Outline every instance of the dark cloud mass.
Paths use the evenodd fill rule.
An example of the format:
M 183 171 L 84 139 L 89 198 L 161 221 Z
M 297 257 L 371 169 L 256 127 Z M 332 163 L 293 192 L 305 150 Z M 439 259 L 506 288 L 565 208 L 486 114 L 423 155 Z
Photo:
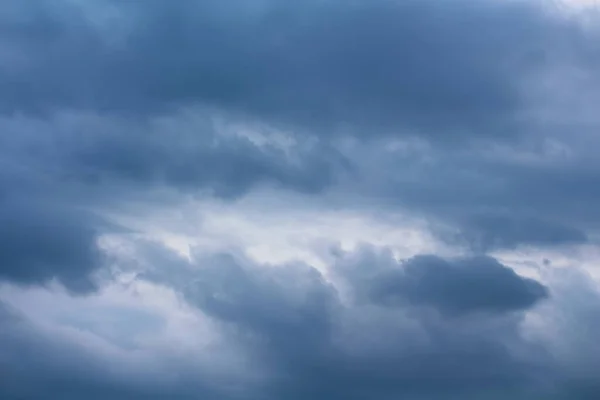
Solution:
M 495 400 L 514 399 L 583 400 L 600 398 L 600 356 L 593 335 L 600 327 L 600 296 L 590 266 L 600 227 L 600 176 L 597 104 L 600 96 L 597 10 L 577 13 L 555 2 L 483 0 L 179 0 L 0 0 L 0 400 L 94 399 L 227 399 L 236 400 L 317 399 Z M 208 215 L 217 227 L 205 253 L 195 248 L 186 259 L 153 242 L 163 229 L 123 216 L 139 205 L 157 211 L 200 199 L 243 212 L 255 206 L 269 215 L 271 203 L 259 195 L 284 196 L 287 201 L 277 229 L 294 234 L 294 244 L 323 261 L 318 267 L 297 261 L 270 266 L 249 256 L 280 245 L 268 223 L 251 233 L 231 216 Z M 325 227 L 340 234 L 309 246 L 307 238 L 330 222 L 297 219 L 298 204 L 321 211 L 381 217 L 401 214 L 427 226 L 434 249 L 410 248 L 411 257 L 399 260 L 378 228 L 367 232 L 374 241 L 355 250 L 320 252 L 328 243 L 354 241 L 344 227 Z M 131 339 L 126 350 L 81 326 L 72 327 L 61 314 L 127 301 L 163 312 L 170 300 L 179 307 L 155 336 Z M 559 270 L 546 260 L 531 279 L 509 261 L 530 251 L 543 260 L 559 255 L 576 266 Z M 93 314 L 104 333 L 120 330 Z M 262 204 L 243 203 L 245 196 L 257 192 Z M 128 332 L 134 331 L 135 317 L 124 317 Z M 159 291 L 150 301 L 141 301 L 146 292 Z M 248 237 L 227 244 L 229 234 Z M 185 241 L 174 232 L 172 242 Z M 264 236 L 277 243 L 260 243 Z
M 82 114 L 62 113 L 49 118 L 24 118 L 16 117 L 0 119 L 3 134 L 0 138 L 0 153 L 3 169 L 0 173 L 0 277 L 23 285 L 45 283 L 55 278 L 74 291 L 87 291 L 93 289 L 92 276 L 102 264 L 96 241 L 100 234 L 113 232 L 120 227 L 112 226 L 94 211 L 155 190 L 172 189 L 181 194 L 209 193 L 224 199 L 235 199 L 257 186 L 286 188 L 309 194 L 318 193 L 330 185 L 338 172 L 348 169 L 344 157 L 331 147 L 318 148 L 308 145 L 293 145 L 287 148 L 271 143 L 260 144 L 247 137 L 218 133 L 217 123 L 199 110 L 194 120 L 185 113 L 171 117 L 157 117 L 142 121 L 134 119 L 86 113 Z
M 495 249 L 513 249 L 520 245 L 556 246 L 564 244 L 584 243 L 588 241 L 586 233 L 579 229 L 551 221 L 547 221 L 526 216 L 522 217 L 490 213 L 486 214 L 474 215 L 464 223 L 461 239 L 465 241 L 475 250 L 484 252 Z
M 303 398 L 307 396 L 361 398 L 372 396 L 438 396 L 445 391 L 451 396 L 495 389 L 507 393 L 528 378 L 516 357 L 510 354 L 502 341 L 509 338 L 487 337 L 474 333 L 473 337 L 460 331 L 464 328 L 442 319 L 417 321 L 431 338 L 431 342 L 418 344 L 419 338 L 397 326 L 397 337 L 383 344 L 385 355 L 361 346 L 369 346 L 370 340 L 359 340 L 355 343 L 347 336 L 377 334 L 384 338 L 395 329 L 384 324 L 387 318 L 402 318 L 401 314 L 388 313 L 372 319 L 372 327 L 366 328 L 356 324 L 360 314 L 377 304 L 349 308 L 340 302 L 335 292 L 314 269 L 306 267 L 294 267 L 264 271 L 243 261 L 241 265 L 226 257 L 199 274 L 198 282 L 191 282 L 189 295 L 192 302 L 224 322 L 236 326 L 234 332 L 246 340 L 248 332 L 252 348 L 259 351 L 265 361 L 274 363 L 275 375 L 275 393 L 282 397 Z M 443 287 L 436 292 L 424 284 L 407 284 L 415 297 L 446 296 Z M 486 300 L 487 294 L 473 292 L 463 307 L 475 307 Z M 520 287 L 512 288 L 509 281 L 504 294 L 518 297 L 523 295 Z M 489 321 L 503 325 L 505 329 L 516 329 L 515 321 L 506 322 Z M 474 331 L 487 329 L 484 321 L 479 321 L 472 327 Z M 452 358 L 469 360 L 463 369 L 454 363 Z M 513 308 L 526 308 L 530 303 L 526 298 L 522 304 L 516 304 Z M 493 309 L 495 305 L 490 303 L 481 305 Z M 485 362 L 490 362 L 494 367 L 486 367 Z M 495 285 L 491 280 L 483 283 Z M 392 260 L 381 260 L 390 264 Z
M 476 257 L 463 259 L 447 260 L 431 255 L 421 255 L 402 262 L 397 262 L 385 255 L 380 255 L 367 251 L 362 255 L 353 257 L 350 263 L 355 290 L 370 301 L 387 306 L 430 306 L 446 314 L 459 316 L 476 312 L 491 313 L 501 313 L 525 310 L 548 296 L 547 289 L 535 281 L 518 276 L 514 271 L 490 257 Z M 377 265 L 389 265 L 387 270 L 380 271 Z
M 76 138 L 67 138 L 72 143 L 80 146 L 63 155 L 67 160 L 65 167 L 71 170 L 67 173 L 88 182 L 121 181 L 131 184 L 154 185 L 164 184 L 189 191 L 205 188 L 212 189 L 216 195 L 223 197 L 236 197 L 246 192 L 254 185 L 264 183 L 308 193 L 319 192 L 333 181 L 333 163 L 324 158 L 326 151 L 299 150 L 295 156 L 298 161 L 291 160 L 284 150 L 273 145 L 259 146 L 244 138 L 219 138 L 210 132 L 195 131 L 190 134 L 182 134 L 174 130 L 182 128 L 174 126 L 158 132 L 147 131 L 141 132 L 118 130 L 114 133 L 93 134 L 83 140 Z M 331 150 L 330 158 L 341 158 Z
M 102 265 L 102 255 L 98 245 L 98 236 L 109 227 L 102 219 L 78 202 L 61 192 L 61 186 L 43 178 L 44 171 L 34 171 L 25 159 L 21 159 L 23 164 L 13 163 L 11 159 L 14 155 L 8 151 L 2 159 L 2 171 L 0 171 L 0 280 L 6 280 L 25 286 L 46 284 L 56 279 L 73 293 L 84 293 L 96 290 L 96 284 L 93 276 Z
M 351 150 L 360 152 L 362 156 L 358 161 L 363 178 L 358 192 L 365 194 L 380 207 L 393 210 L 403 206 L 432 221 L 432 227 L 438 236 L 450 244 L 463 246 L 477 253 L 526 247 L 552 247 L 593 242 L 590 233 L 597 230 L 600 216 L 595 205 L 598 199 L 597 162 L 592 154 L 595 147 L 595 133 L 574 125 L 572 136 L 545 135 L 538 132 L 521 145 L 505 147 L 495 142 L 453 150 L 410 144 L 395 150 L 382 151 L 375 146 Z
M 369 135 L 383 131 L 415 131 L 426 136 L 453 137 L 464 134 L 503 137 L 516 134 L 516 119 L 523 105 L 522 82 L 543 66 L 545 54 L 565 52 L 565 45 L 578 38 L 575 30 L 545 14 L 536 2 L 457 1 L 447 5 L 433 1 L 309 1 L 294 3 L 271 0 L 250 3 L 201 1 L 127 3 L 117 7 L 107 1 L 78 5 L 40 0 L 26 3 L 8 1 L 3 33 L 6 58 L 1 102 L 6 113 L 17 110 L 40 112 L 61 108 L 103 109 L 118 112 L 148 113 L 183 104 L 206 103 L 248 115 L 312 129 L 354 127 Z
M 269 371 L 267 381 L 257 388 L 252 386 L 239 398 L 305 398 L 310 395 L 319 398 L 387 398 L 400 396 L 408 399 L 499 398 L 506 396 L 524 396 L 529 393 L 543 394 L 556 368 L 548 354 L 527 341 L 520 333 L 522 314 L 503 315 L 493 314 L 486 317 L 457 319 L 440 314 L 412 313 L 402 307 L 390 308 L 375 298 L 367 302 L 343 302 L 334 288 L 312 267 L 301 265 L 264 267 L 237 256 L 226 255 L 195 259 L 193 269 L 182 260 L 174 264 L 172 256 L 158 257 L 153 253 L 154 266 L 171 259 L 168 282 L 182 290 L 189 302 L 213 317 L 229 342 L 246 350 L 258 369 Z M 73 390 L 88 390 L 92 393 L 111 394 L 124 399 L 145 392 L 133 384 L 120 387 L 100 367 L 91 381 L 82 381 L 81 388 L 68 385 Z M 498 310 L 498 302 L 503 302 L 502 309 L 523 310 L 532 305 L 533 299 L 522 299 L 513 303 L 500 299 L 489 302 L 489 295 L 482 290 L 472 289 L 458 307 Z M 505 296 L 524 297 L 522 284 L 538 290 L 537 297 L 541 292 L 539 283 L 514 276 L 506 270 L 507 279 L 499 283 L 494 282 L 495 275 L 480 279 L 479 285 L 503 286 Z M 451 298 L 452 293 L 442 287 L 437 294 L 430 284 L 410 281 L 405 284 L 414 299 L 434 299 L 434 306 L 447 307 L 440 301 Z M 210 381 L 204 389 L 201 379 L 194 384 L 183 380 L 178 389 L 167 387 L 174 396 L 184 396 L 195 389 L 197 398 L 212 398 Z M 362 253 L 344 255 L 340 267 L 343 278 L 353 282 L 352 260 L 366 256 Z M 41 379 L 36 374 L 42 374 L 49 387 L 62 394 L 62 373 L 48 376 L 37 368 L 32 379 Z M 376 269 L 393 274 L 393 260 L 382 255 Z M 431 257 L 422 256 L 411 262 L 432 262 Z M 490 269 L 507 269 L 492 259 Z M 44 398 L 35 390 L 26 399 Z M 444 265 L 450 262 L 434 258 L 433 262 Z M 231 398 L 217 391 L 214 398 Z M 84 362 L 77 358 L 70 361 L 80 364 Z M 25 390 L 16 383 L 14 390 Z M 96 383 L 106 385 L 99 389 Z M 166 390 L 161 385 L 156 390 Z M 34 362 L 29 358 L 22 362 Z
M 44 284 L 57 277 L 66 287 L 77 292 L 85 292 L 95 288 L 89 275 L 101 265 L 101 256 L 96 242 L 97 230 L 92 217 L 84 213 L 72 212 L 65 207 L 52 205 L 49 200 L 41 204 L 30 200 L 19 199 L 18 203 L 13 199 L 0 201 L 0 273 L 0 279 L 6 279 L 22 284 Z

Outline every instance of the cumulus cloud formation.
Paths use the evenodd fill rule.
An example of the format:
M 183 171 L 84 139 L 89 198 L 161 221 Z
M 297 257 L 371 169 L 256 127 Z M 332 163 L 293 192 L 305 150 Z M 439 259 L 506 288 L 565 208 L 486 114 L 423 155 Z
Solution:
M 597 158 L 599 120 L 593 107 L 600 98 L 597 10 L 535 0 L 369 1 L 200 0 L 125 2 L 109 0 L 5 0 L 0 5 L 0 398 L 10 400 L 80 399 L 363 399 L 454 400 L 522 399 L 581 400 L 598 398 L 600 355 L 592 348 L 600 317 L 600 290 L 597 285 L 600 167 Z
M 536 281 L 518 276 L 514 271 L 490 257 L 473 257 L 464 259 L 448 260 L 432 255 L 420 255 L 399 263 L 388 256 L 367 253 L 351 261 L 354 288 L 370 301 L 387 306 L 429 306 L 449 315 L 461 315 L 475 312 L 500 313 L 525 310 L 548 296 L 547 289 Z M 380 264 L 390 266 L 385 270 L 381 269 Z
M 495 389 L 508 394 L 525 379 L 535 379 L 535 368 L 530 378 L 525 370 L 510 370 L 519 367 L 519 354 L 512 355 L 505 341 L 517 340 L 516 345 L 524 345 L 518 337 L 516 320 L 479 320 L 462 323 L 425 315 L 405 316 L 403 311 L 379 308 L 380 298 L 373 298 L 371 304 L 351 305 L 341 302 L 334 289 L 312 267 L 294 266 L 264 270 L 243 260 L 239 261 L 226 257 L 210 263 L 199 272 L 197 281 L 191 281 L 187 296 L 204 311 L 225 323 L 226 329 L 232 329 L 233 335 L 259 354 L 260 359 L 272 364 L 275 395 L 300 398 L 311 395 L 358 398 L 374 395 L 386 396 L 397 395 L 430 396 L 445 392 L 453 396 Z M 433 306 L 463 308 L 489 308 L 493 311 L 498 307 L 484 290 L 465 295 L 465 300 L 453 300 L 456 304 L 444 305 L 441 296 L 456 297 L 462 295 L 451 288 L 457 283 L 451 280 L 440 284 L 449 289 L 427 287 L 427 283 L 407 285 L 412 292 L 408 294 L 413 303 L 426 302 L 430 296 Z M 495 326 L 510 330 L 514 336 L 497 337 L 479 332 Z M 506 304 L 505 308 L 526 308 L 534 300 L 524 299 L 520 303 Z M 504 295 L 525 296 L 508 284 Z M 514 275 L 517 284 L 522 282 L 543 293 L 538 283 L 521 281 Z M 456 361 L 461 359 L 470 361 L 463 369 Z M 373 266 L 393 273 L 384 266 Z M 483 365 L 487 358 L 490 366 Z

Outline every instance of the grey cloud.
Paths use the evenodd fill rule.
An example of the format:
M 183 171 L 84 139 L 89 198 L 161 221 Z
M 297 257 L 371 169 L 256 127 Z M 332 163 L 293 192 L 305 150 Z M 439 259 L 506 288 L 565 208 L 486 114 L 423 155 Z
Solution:
M 574 244 L 583 244 L 589 241 L 587 235 L 583 230 L 552 221 L 528 216 L 511 215 L 490 213 L 486 214 L 482 213 L 467 217 L 466 221 L 460 221 L 461 232 L 454 237 L 446 237 L 451 242 L 455 241 L 459 243 L 464 242 L 471 248 L 477 252 L 485 252 L 500 249 L 514 249 L 521 245 L 544 246 L 556 246 Z
M 92 275 L 102 264 L 102 256 L 97 244 L 98 235 L 106 226 L 92 213 L 68 202 L 58 194 L 46 191 L 42 185 L 37 185 L 29 177 L 25 177 L 6 167 L 0 174 L 0 280 L 7 280 L 23 285 L 44 284 L 55 278 L 73 292 L 85 292 L 95 289 L 95 284 Z M 8 172 L 10 177 L 3 176 Z
M 242 195 L 254 186 L 264 184 L 306 193 L 318 193 L 333 184 L 336 164 L 326 158 L 339 158 L 334 151 L 300 151 L 290 156 L 284 150 L 272 145 L 259 146 L 244 138 L 220 138 L 210 132 L 195 132 L 191 135 L 181 134 L 176 131 L 134 133 L 130 131 L 122 135 L 110 133 L 100 133 L 80 148 L 74 147 L 68 156 L 66 168 L 74 169 L 84 181 L 99 183 L 117 181 L 143 186 L 164 185 L 190 192 L 206 189 L 213 191 L 219 197 L 233 198 Z M 71 146 L 78 146 L 76 139 L 71 142 Z
M 48 204 L 26 204 L 24 200 L 21 204 L 0 203 L 0 223 L 3 227 L 0 231 L 0 277 L 21 284 L 43 284 L 57 277 L 65 286 L 74 291 L 87 291 L 93 289 L 94 285 L 89 276 L 101 265 L 101 256 L 96 244 L 96 228 L 89 222 L 91 218 L 85 215 L 66 211 L 61 207 L 54 207 Z
M 387 398 L 400 396 L 411 399 L 432 398 L 448 399 L 463 395 L 474 399 L 491 392 L 507 395 L 526 393 L 530 385 L 537 390 L 537 379 L 543 381 L 545 354 L 529 344 L 519 334 L 519 317 L 495 314 L 460 321 L 425 313 L 406 314 L 407 308 L 400 306 L 394 309 L 377 305 L 377 301 L 365 305 L 342 303 L 335 290 L 312 268 L 300 265 L 268 267 L 255 265 L 241 257 L 221 256 L 214 258 L 198 258 L 196 272 L 183 272 L 181 281 L 174 287 L 181 287 L 189 301 L 224 324 L 225 331 L 239 343 L 243 343 L 256 358 L 259 365 L 269 365 L 272 376 L 264 390 L 268 397 L 305 398 Z M 437 286 L 425 280 L 407 279 L 405 287 L 415 302 L 432 301 L 434 306 L 449 307 L 463 311 L 488 308 L 493 311 L 522 310 L 530 306 L 546 292 L 537 282 L 523 280 L 506 268 L 489 261 L 481 273 L 473 272 L 478 288 L 461 287 L 467 294 L 444 285 L 444 277 L 451 279 L 450 285 L 461 285 L 460 279 L 443 270 L 454 268 L 442 265 L 439 278 L 434 271 L 425 278 L 441 283 Z M 384 257 L 372 268 L 393 275 L 392 262 Z M 367 284 L 346 269 L 335 270 L 355 284 Z M 418 265 L 424 258 L 417 258 L 411 268 L 428 270 L 428 263 Z M 500 296 L 488 296 L 484 288 L 495 290 Z M 171 283 L 177 274 L 171 270 Z M 408 327 L 419 326 L 417 331 Z M 500 275 L 501 282 L 494 281 Z M 444 261 L 433 259 L 439 264 Z
M 403 298 L 411 304 L 432 306 L 449 313 L 460 314 L 475 312 L 502 312 L 517 311 L 529 308 L 547 296 L 547 289 L 536 281 L 520 277 L 510 269 L 492 258 L 484 257 L 453 261 L 449 261 L 433 256 L 422 256 L 407 261 L 402 267 L 402 271 L 390 276 L 383 276 L 371 293 L 374 299 L 384 303 L 393 303 L 395 298 Z
M 336 294 L 334 289 L 328 285 L 317 271 L 308 266 L 289 266 L 272 270 L 262 270 L 248 261 L 238 260 L 229 256 L 222 256 L 212 260 L 198 261 L 205 270 L 197 275 L 196 279 L 189 280 L 184 292 L 191 302 L 209 314 L 222 321 L 249 333 L 253 345 L 265 348 L 267 360 L 272 358 L 292 368 L 302 368 L 305 372 L 312 368 L 319 368 L 310 354 L 327 347 L 332 321 L 332 313 L 336 306 Z M 293 281 L 293 285 L 286 284 Z
M 302 1 L 95 1 L 5 0 L 0 8 L 0 280 L 25 285 L 45 284 L 55 278 L 72 292 L 85 293 L 97 288 L 96 276 L 105 264 L 96 244 L 100 234 L 112 229 L 92 211 L 116 208 L 131 195 L 148 201 L 154 189 L 176 189 L 177 195 L 204 192 L 232 200 L 263 184 L 315 195 L 333 188 L 352 208 L 365 198 L 371 208 L 399 207 L 452 229 L 449 241 L 479 253 L 528 245 L 545 246 L 586 243 L 600 221 L 595 131 L 598 122 L 581 121 L 573 111 L 534 102 L 538 73 L 557 72 L 556 80 L 567 79 L 569 64 L 583 73 L 594 70 L 594 38 L 583 33 L 574 22 L 550 15 L 540 2 L 466 1 Z M 108 372 L 110 368 L 72 343 L 56 343 L 0 305 L 0 374 L 0 397 L 9 399 L 82 398 L 233 398 L 469 399 L 542 398 L 561 400 L 598 398 L 597 355 L 587 334 L 597 328 L 599 300 L 594 288 L 581 303 L 572 288 L 562 297 L 534 280 L 523 278 L 491 257 L 474 257 L 450 260 L 422 255 L 399 264 L 389 253 L 369 251 L 341 255 L 334 271 L 356 298 L 348 303 L 318 271 L 308 265 L 260 266 L 241 256 L 197 257 L 192 261 L 152 257 L 168 274 L 145 276 L 179 291 L 184 299 L 216 321 L 227 341 L 248 354 L 258 370 L 269 371 L 265 382 L 233 395 L 188 364 L 166 363 L 179 379 L 163 385 L 161 376 L 145 375 L 135 382 Z M 244 137 L 222 135 L 209 120 L 216 114 L 250 125 L 259 123 L 291 131 L 293 145 L 258 144 Z M 524 314 L 549 303 L 559 308 L 563 342 L 550 343 L 523 336 Z M 373 137 L 386 133 L 416 135 L 429 144 L 424 151 L 389 152 L 390 143 Z M 558 138 L 568 143 L 565 158 L 535 147 Z M 370 139 L 348 150 L 345 136 L 326 136 L 333 131 Z M 574 122 L 552 124 L 535 107 Z M 512 146 L 504 156 L 491 155 L 499 143 Z M 595 79 L 586 88 L 586 99 L 595 99 Z M 565 81 L 568 90 L 551 91 L 550 95 L 579 93 Z M 200 107 L 209 114 L 188 121 L 184 109 L 198 117 Z M 454 139 L 485 138 L 484 142 Z
M 1 162 L 0 179 L 0 281 L 7 281 L 25 286 L 36 285 L 44 285 L 56 280 L 73 293 L 83 294 L 97 289 L 96 273 L 105 265 L 103 254 L 98 244 L 99 236 L 115 228 L 89 208 L 90 204 L 83 201 L 85 196 L 75 196 L 57 179 L 52 178 L 53 166 L 48 164 L 41 168 L 31 161 L 36 157 L 25 157 L 9 143 L 19 141 L 19 137 L 12 137 L 9 131 L 4 131 L 5 135 L 0 140 L 0 158 Z M 38 144 L 29 142 L 32 147 Z
M 348 163 L 338 151 L 328 145 L 311 145 L 304 141 L 288 145 L 277 145 L 267 138 L 262 144 L 235 133 L 225 133 L 218 127 L 217 116 L 203 110 L 180 111 L 168 116 L 145 118 L 131 118 L 89 113 L 61 113 L 45 118 L 4 118 L 2 124 L 8 134 L 0 140 L 6 159 L 14 165 L 22 165 L 29 170 L 23 173 L 44 175 L 46 180 L 53 179 L 67 190 L 74 191 L 69 185 L 82 185 L 76 188 L 83 192 L 94 186 L 104 187 L 104 193 L 119 186 L 122 190 L 141 189 L 167 186 L 189 192 L 208 190 L 221 197 L 237 197 L 257 185 L 270 185 L 306 193 L 318 193 L 334 183 L 336 174 L 348 168 Z
M 1 359 L 10 361 L 8 349 L 18 353 L 19 347 L 5 344 L 21 343 L 24 349 L 40 348 L 35 369 L 31 358 L 21 356 L 20 363 L 3 363 L 6 373 L 19 378 L 0 385 L 0 394 L 35 400 L 47 398 L 38 388 L 51 390 L 68 398 L 82 392 L 99 399 L 106 394 L 116 398 L 223 398 L 227 399 L 316 398 L 385 399 L 399 397 L 414 400 L 541 398 L 556 400 L 593 398 L 597 393 L 597 381 L 591 373 L 581 374 L 597 362 L 596 358 L 582 356 L 592 337 L 583 330 L 581 335 L 563 334 L 572 328 L 591 327 L 597 312 L 597 291 L 586 283 L 586 291 L 573 280 L 562 279 L 557 295 L 547 301 L 554 303 L 540 315 L 553 321 L 552 339 L 524 333 L 522 313 L 477 313 L 465 318 L 452 318 L 448 315 L 414 311 L 410 304 L 391 307 L 374 302 L 347 302 L 315 269 L 305 265 L 271 266 L 257 265 L 238 254 L 207 256 L 195 255 L 192 261 L 177 257 L 165 250 L 150 246 L 148 256 L 157 273 L 147 277 L 167 284 L 179 291 L 192 304 L 213 318 L 230 345 L 247 353 L 256 369 L 266 372 L 265 380 L 256 386 L 243 386 L 239 392 L 222 392 L 224 386 L 206 381 L 205 372 L 169 364 L 168 368 L 182 371 L 180 378 L 170 384 L 143 374 L 131 382 L 108 375 L 101 365 L 78 357 L 69 359 L 77 374 L 61 363 L 66 348 L 44 341 L 30 342 L 31 333 L 6 336 L 15 329 L 13 324 L 2 324 Z M 406 267 L 427 279 L 406 279 L 405 289 L 412 293 L 423 293 L 438 306 L 442 300 L 452 302 L 465 297 L 459 291 L 448 293 L 440 276 L 430 277 L 432 263 L 438 265 L 435 274 L 450 268 L 469 268 L 474 266 L 448 266 L 449 262 L 434 257 L 416 257 Z M 337 271 L 339 278 L 353 285 L 369 283 L 358 273 L 378 275 L 395 274 L 398 266 L 388 253 L 362 252 L 339 255 Z M 533 281 L 523 280 L 507 272 L 507 268 L 487 259 L 477 282 L 481 293 L 484 288 L 494 291 L 498 280 L 509 284 L 517 299 L 523 286 L 534 287 Z M 523 310 L 531 305 L 527 300 L 500 306 L 501 310 Z M 363 265 L 357 268 L 355 261 L 371 257 L 373 271 Z M 438 291 L 433 285 L 422 284 L 429 279 L 442 282 Z M 574 302 L 573 291 L 587 294 Z M 591 300 L 583 309 L 576 302 Z M 570 349 L 567 353 L 553 352 L 559 349 Z
M 26 146 L 37 152 L 15 162 L 58 171 L 60 178 L 93 184 L 77 189 L 95 194 L 167 185 L 190 191 L 203 190 L 221 197 L 234 198 L 257 186 L 269 185 L 315 195 L 335 185 L 342 172 L 361 170 L 368 186 L 357 188 L 356 173 L 346 174 L 353 186 L 351 198 L 364 194 L 387 198 L 461 228 L 460 238 L 479 251 L 515 247 L 521 244 L 548 245 L 585 242 L 586 230 L 569 217 L 587 220 L 597 199 L 593 174 L 566 173 L 492 165 L 473 148 L 474 156 L 443 145 L 435 151 L 450 151 L 437 167 L 422 169 L 415 163 L 381 163 L 383 148 L 377 149 L 375 170 L 364 171 L 364 149 L 345 158 L 325 137 L 309 150 L 300 134 L 291 156 L 276 146 L 258 146 L 245 139 L 218 139 L 206 123 L 199 127 L 172 126 L 159 133 L 150 121 L 178 114 L 182 106 L 207 105 L 245 122 L 257 120 L 316 134 L 338 127 L 371 135 L 388 130 L 453 140 L 464 133 L 495 140 L 538 129 L 539 121 L 529 121 L 529 83 L 537 73 L 578 61 L 586 71 L 592 62 L 586 37 L 576 24 L 552 14 L 539 2 L 458 1 L 451 6 L 432 1 L 412 2 L 382 1 L 344 3 L 339 1 L 290 3 L 277 1 L 238 3 L 233 7 L 214 1 L 119 3 L 100 1 L 81 3 L 38 1 L 30 2 L 5 1 L 1 25 L 2 72 L 0 101 L 7 115 L 35 115 L 32 130 L 49 130 L 43 139 L 41 132 L 30 133 Z M 94 117 L 88 122 L 66 121 L 71 131 L 66 136 L 56 116 L 66 109 L 83 110 Z M 541 213 L 569 213 L 551 220 Z M 483 215 L 478 208 L 491 209 L 490 215 Z M 575 196 L 585 207 L 573 206 Z M 498 219 L 508 209 L 509 219 Z M 18 126 L 14 136 L 24 134 Z M 49 151 L 35 142 L 48 144 Z M 466 172 L 481 171 L 476 177 Z
M 549 15 L 538 2 L 457 1 L 451 5 L 434 1 L 402 2 L 378 0 L 369 2 L 311 1 L 295 3 L 273 0 L 250 3 L 206 1 L 119 3 L 99 0 L 83 6 L 41 0 L 25 4 L 10 1 L 2 7 L 16 10 L 2 18 L 2 43 L 6 58 L 1 102 L 5 111 L 45 111 L 63 108 L 80 108 L 124 113 L 159 112 L 190 103 L 208 104 L 271 122 L 323 130 L 350 125 L 371 135 L 383 131 L 416 131 L 427 136 L 454 138 L 466 133 L 478 136 L 508 137 L 518 132 L 516 119 L 524 104 L 521 83 L 551 60 L 562 57 L 572 40 L 580 40 L 576 27 Z
M 448 260 L 432 255 L 422 255 L 399 262 L 394 259 L 390 253 L 380 253 L 370 249 L 364 249 L 362 253 L 354 254 L 347 259 L 343 258 L 339 260 L 336 269 L 340 273 L 349 277 L 358 298 L 374 303 L 392 307 L 426 306 L 431 307 L 447 315 L 460 316 L 475 313 L 503 313 L 526 310 L 549 296 L 548 289 L 536 281 L 519 276 L 511 269 L 493 258 L 484 256 L 453 259 Z
M 600 197 L 598 191 L 598 166 L 592 151 L 598 145 L 590 132 L 584 131 L 565 135 L 548 135 L 538 131 L 527 142 L 501 147 L 496 144 L 474 145 L 451 149 L 432 146 L 418 146 L 408 142 L 405 149 L 389 151 L 380 144 L 349 151 L 349 157 L 359 163 L 360 180 L 346 181 L 346 190 L 367 197 L 380 208 L 392 211 L 402 209 L 431 221 L 431 228 L 438 237 L 453 245 L 460 245 L 479 253 L 503 249 L 513 250 L 521 246 L 551 247 L 592 243 L 593 233 L 598 229 L 600 218 L 596 205 Z M 557 142 L 558 150 L 548 149 L 547 142 Z
M 153 371 L 149 370 L 141 373 L 117 360 L 111 360 L 75 341 L 70 341 L 63 337 L 57 337 L 42 330 L 16 311 L 0 303 L 0 371 L 2 378 L 0 382 L 0 398 L 8 400 L 42 400 L 52 398 L 71 400 L 86 398 L 93 400 L 103 400 L 109 398 L 120 400 L 130 399 L 134 400 L 171 398 L 180 399 L 215 398 L 215 391 L 208 382 L 201 382 L 196 379 L 185 378 L 172 385 L 165 378 L 167 368 L 163 371 L 156 371 L 157 376 L 152 376 Z M 171 370 L 171 374 L 178 368 L 185 368 L 185 365 L 174 365 Z M 178 372 L 179 376 L 185 377 L 185 370 Z M 165 360 L 164 365 L 168 364 L 170 360 Z
M 565 368 L 561 378 L 566 386 L 561 394 L 566 398 L 570 397 L 585 400 L 596 398 L 600 392 L 600 383 L 597 376 L 594 372 L 600 367 L 600 352 L 595 344 L 596 338 L 595 332 L 600 328 L 600 294 L 595 280 L 584 270 L 574 267 L 562 270 L 551 270 L 550 274 L 553 285 L 553 297 L 557 297 L 557 302 L 554 307 L 546 309 L 547 317 L 556 324 L 557 329 L 552 338 L 552 345 L 566 350 L 557 354 Z
M 257 186 L 272 186 L 312 194 L 320 193 L 333 183 L 340 167 L 345 169 L 343 157 L 334 149 L 298 144 L 286 148 L 270 143 L 258 144 L 245 137 L 220 134 L 208 116 L 197 116 L 189 121 L 183 113 L 170 117 L 143 119 L 86 114 L 59 113 L 53 116 L 34 118 L 14 116 L 0 119 L 0 128 L 5 133 L 0 139 L 0 155 L 3 169 L 0 173 L 0 279 L 27 285 L 46 283 L 55 278 L 73 291 L 88 291 L 94 289 L 92 276 L 103 266 L 102 253 L 96 243 L 100 234 L 123 229 L 109 224 L 99 214 L 118 208 L 122 202 L 131 199 L 149 199 L 157 188 L 184 195 L 206 193 L 230 200 L 235 199 Z

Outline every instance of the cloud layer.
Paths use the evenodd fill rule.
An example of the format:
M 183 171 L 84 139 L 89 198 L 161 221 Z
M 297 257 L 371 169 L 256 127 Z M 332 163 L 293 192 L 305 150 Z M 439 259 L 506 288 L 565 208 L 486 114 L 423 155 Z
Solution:
M 600 291 L 597 286 L 598 191 L 597 130 L 600 124 L 593 105 L 600 99 L 597 12 L 587 8 L 576 13 L 541 1 L 311 0 L 294 3 L 281 0 L 203 0 L 120 2 L 109 0 L 5 0 L 0 6 L 0 397 L 10 400 L 81 399 L 372 399 L 596 399 L 600 393 L 600 382 L 594 373 L 600 365 L 593 338 L 600 316 Z

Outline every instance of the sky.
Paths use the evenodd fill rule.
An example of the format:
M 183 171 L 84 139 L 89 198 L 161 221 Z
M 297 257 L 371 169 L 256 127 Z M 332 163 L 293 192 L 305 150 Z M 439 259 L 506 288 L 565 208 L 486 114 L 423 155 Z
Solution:
M 595 335 L 600 329 L 600 160 L 600 118 L 595 111 L 600 98 L 600 10 L 595 1 L 503 0 L 149 0 L 4 0 L 0 2 L 0 398 L 4 400 L 164 400 L 392 400 L 584 400 L 600 398 L 600 353 Z

